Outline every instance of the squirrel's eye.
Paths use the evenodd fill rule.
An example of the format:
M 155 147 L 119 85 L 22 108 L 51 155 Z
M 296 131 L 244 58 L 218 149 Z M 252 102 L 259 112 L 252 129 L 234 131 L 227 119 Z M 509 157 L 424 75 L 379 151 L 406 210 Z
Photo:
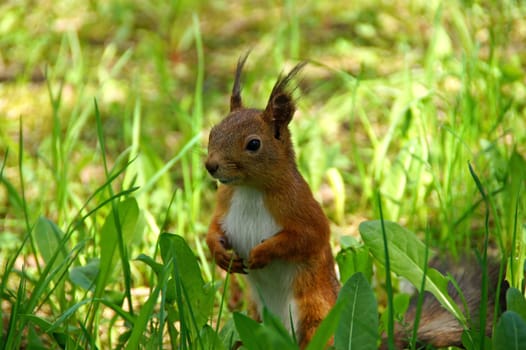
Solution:
M 251 139 L 246 145 L 246 150 L 251 151 L 256 151 L 260 148 L 261 144 L 261 141 L 258 139 Z

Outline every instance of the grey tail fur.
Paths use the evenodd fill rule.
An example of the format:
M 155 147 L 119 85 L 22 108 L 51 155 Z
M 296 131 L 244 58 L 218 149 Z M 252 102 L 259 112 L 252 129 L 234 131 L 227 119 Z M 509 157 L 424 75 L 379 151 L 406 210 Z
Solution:
M 434 261 L 430 264 L 440 272 L 451 274 L 456 281 L 460 289 L 460 294 L 451 281 L 448 285 L 448 293 L 467 316 L 470 329 L 480 328 L 480 317 L 486 317 L 485 334 L 491 335 L 495 306 L 497 302 L 501 313 L 505 308 L 505 296 L 508 286 L 507 282 L 499 279 L 499 264 L 493 261 L 487 265 L 488 285 L 488 295 L 486 303 L 486 315 L 480 315 L 482 280 L 482 268 L 476 260 L 464 258 L 453 266 L 450 266 L 452 260 L 448 258 L 447 262 Z M 420 314 L 417 333 L 417 347 L 431 345 L 437 348 L 453 346 L 462 347 L 462 334 L 464 330 L 458 320 L 444 308 L 440 304 L 431 293 L 425 292 Z M 404 318 L 403 322 L 395 325 L 394 336 L 396 349 L 404 349 L 409 347 L 416 317 L 417 305 L 417 297 L 414 297 Z M 381 349 L 388 349 L 387 336 L 382 339 Z

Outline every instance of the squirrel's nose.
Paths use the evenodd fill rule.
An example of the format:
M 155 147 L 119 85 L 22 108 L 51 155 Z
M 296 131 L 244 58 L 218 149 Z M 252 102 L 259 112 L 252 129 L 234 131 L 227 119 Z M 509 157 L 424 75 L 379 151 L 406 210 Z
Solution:
M 211 175 L 214 175 L 218 169 L 219 167 L 219 166 L 218 162 L 210 160 L 209 160 L 205 162 L 205 166 L 208 171 Z

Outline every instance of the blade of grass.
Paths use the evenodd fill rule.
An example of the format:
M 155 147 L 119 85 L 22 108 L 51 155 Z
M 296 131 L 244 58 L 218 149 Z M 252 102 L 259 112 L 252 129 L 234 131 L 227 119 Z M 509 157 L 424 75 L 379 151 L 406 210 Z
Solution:
M 422 281 L 419 290 L 416 307 L 415 315 L 412 332 L 409 344 L 411 349 L 416 349 L 417 342 L 418 330 L 419 325 L 422 311 L 422 306 L 424 301 L 426 280 L 429 256 L 430 230 L 428 225 L 425 232 L 425 253 L 424 260 Z
M 217 319 L 216 323 L 216 327 L 215 331 L 219 334 L 219 329 L 221 322 L 221 318 L 225 303 L 228 286 L 230 281 L 231 275 L 229 272 L 226 276 L 225 281 L 223 287 L 223 293 L 221 293 L 221 297 L 219 307 Z M 230 270 L 232 262 L 233 262 L 234 256 L 233 255 L 230 261 L 229 267 L 229 271 Z M 213 266 L 215 269 L 215 260 Z M 212 281 L 212 285 L 214 283 L 213 279 Z
M 173 262 L 171 261 L 164 264 L 163 270 L 159 276 L 159 281 L 149 296 L 147 301 L 142 307 L 134 322 L 130 337 L 124 349 L 138 349 L 142 338 L 146 331 L 146 328 L 149 320 L 154 311 L 161 289 L 167 284 Z
M 125 348 L 128 349 L 138 349 L 142 338 L 146 332 L 146 328 L 153 312 L 162 288 L 167 285 L 170 274 L 170 264 L 164 264 L 163 269 L 158 278 L 159 279 L 157 284 L 151 293 L 146 302 L 142 307 L 133 324 L 132 331 Z
M 22 123 L 22 118 L 20 118 L 19 131 L 19 151 L 18 166 L 20 181 L 20 189 L 23 213 L 24 217 L 26 232 L 27 237 L 29 237 L 31 252 L 35 257 L 37 253 L 36 245 L 31 234 L 32 229 L 30 221 L 26 199 L 25 190 L 25 183 L 23 166 L 24 144 L 24 139 Z M 37 271 L 41 274 L 41 267 L 39 263 L 38 259 L 36 259 L 36 263 Z
M 174 164 L 181 160 L 186 154 L 189 151 L 196 145 L 201 138 L 201 134 L 199 132 L 189 140 L 182 148 L 177 155 L 172 158 L 158 171 L 138 190 L 136 195 L 139 196 L 144 194 L 148 192 L 162 176 L 172 168 Z
M 26 284 L 25 271 L 23 267 L 20 280 L 18 285 L 16 297 L 15 301 L 11 305 L 11 312 L 7 329 L 5 343 L 5 349 L 18 349 L 20 345 L 22 336 L 22 332 L 21 331 L 22 327 L 18 325 L 19 319 L 19 314 L 23 313 L 23 307 L 26 296 Z M 20 308 L 22 311 L 20 312 Z
M 514 150 L 508 165 L 508 171 L 511 178 L 509 182 L 509 187 L 506 193 L 506 200 L 509 200 L 507 207 L 504 211 L 506 225 L 509 231 L 511 226 L 511 236 L 508 232 L 507 237 L 506 247 L 511 247 L 509 257 L 509 274 L 511 281 L 511 286 L 519 288 L 523 285 L 524 273 L 523 263 L 526 258 L 526 254 L 524 234 L 526 233 L 526 228 L 521 227 L 519 213 L 523 207 L 521 207 L 521 200 L 524 205 L 524 184 L 526 180 L 526 163 L 522 157 Z
M 65 158 L 63 144 L 61 135 L 62 127 L 59 114 L 62 101 L 62 96 L 65 80 L 61 80 L 56 94 L 53 93 L 51 78 L 46 79 L 46 84 L 48 92 L 48 96 L 52 109 L 51 155 L 53 176 L 56 188 L 56 200 L 59 222 L 65 217 L 66 213 L 67 183 L 66 177 L 68 162 Z
M 124 283 L 125 289 L 124 291 L 128 304 L 129 311 L 133 316 L 134 310 L 131 293 L 131 269 L 126 246 L 124 242 L 122 227 L 115 203 L 111 201 L 114 220 L 116 229 L 118 245 L 124 277 Z M 109 175 L 106 157 L 105 153 L 106 153 L 105 139 L 103 134 L 103 130 L 101 117 L 97 102 L 94 99 L 95 115 L 98 139 L 101 148 L 101 152 L 106 178 L 109 178 Z M 111 197 L 113 194 L 112 186 L 108 186 L 108 191 Z
M 2 161 L 2 163 L 0 169 L 0 179 L 3 179 L 4 177 L 4 170 L 6 165 L 9 152 L 9 148 L 8 147 L 5 151 L 4 157 Z
M 61 241 L 58 247 L 47 263 L 35 282 L 29 298 L 24 302 L 23 311 L 24 314 L 34 314 L 38 309 L 39 302 L 43 305 L 49 297 L 57 285 L 52 283 L 56 280 L 58 282 L 65 277 L 68 267 L 72 265 L 76 258 L 79 251 L 82 247 L 82 245 L 78 245 L 68 254 L 67 259 L 65 259 L 55 267 L 55 262 L 62 252 L 67 241 L 68 236 L 64 236 Z M 22 324 L 24 327 L 26 321 L 22 320 Z M 44 294 L 48 288 L 51 290 Z M 61 275 L 57 275 L 60 271 Z
M 489 241 L 489 203 L 483 186 L 478 176 L 469 162 L 468 164 L 468 168 L 473 179 L 476 184 L 477 188 L 483 199 L 485 204 L 485 219 L 484 223 L 485 227 L 484 242 L 482 254 L 481 268 L 482 280 L 481 285 L 480 318 L 480 342 L 481 350 L 483 350 L 485 342 L 484 339 L 486 326 L 488 290 L 488 280 L 487 257 L 487 253 Z
M 191 123 L 193 135 L 200 135 L 203 128 L 203 88 L 205 73 L 205 58 L 199 18 L 195 13 L 192 18 L 195 47 L 197 55 L 197 72 L 195 86 L 194 98 Z M 199 153 L 192 151 L 190 161 L 191 171 L 184 184 L 190 186 L 185 188 L 190 191 L 187 192 L 190 196 L 187 201 L 191 204 L 190 216 L 192 225 L 197 221 L 201 211 L 201 198 L 203 171 L 202 161 Z M 195 227 L 191 227 L 191 231 L 195 231 Z
M 386 281 L 387 302 L 388 320 L 388 326 L 387 330 L 388 342 L 388 347 L 390 350 L 395 349 L 394 334 L 394 305 L 393 296 L 394 294 L 391 277 L 391 273 L 387 235 L 386 233 L 382 208 L 382 200 L 380 192 L 377 192 L 377 201 L 381 225 L 381 229 L 383 238 L 384 246 L 385 265 Z

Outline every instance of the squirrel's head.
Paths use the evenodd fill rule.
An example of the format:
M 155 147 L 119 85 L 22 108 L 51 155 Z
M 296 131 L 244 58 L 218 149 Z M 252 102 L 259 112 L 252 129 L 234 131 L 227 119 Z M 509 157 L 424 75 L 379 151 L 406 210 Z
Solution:
M 240 80 L 242 69 L 248 55 L 238 61 L 232 93 L 230 100 L 230 112 L 218 125 L 214 126 L 210 133 L 208 147 L 208 157 L 205 164 L 208 171 L 213 177 L 225 184 L 261 187 L 271 185 L 287 172 L 295 168 L 294 153 L 288 127 L 295 111 L 295 105 L 289 85 L 290 81 L 304 66 L 305 62 L 299 64 L 295 67 L 285 76 L 280 76 L 272 90 L 266 106 L 264 110 L 244 107 L 240 96 L 241 89 Z

